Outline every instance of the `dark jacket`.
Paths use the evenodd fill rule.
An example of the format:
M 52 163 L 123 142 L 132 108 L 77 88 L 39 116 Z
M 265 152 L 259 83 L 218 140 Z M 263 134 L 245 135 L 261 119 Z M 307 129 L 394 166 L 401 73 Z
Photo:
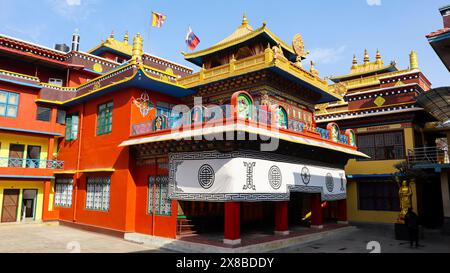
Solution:
M 417 229 L 418 229 L 419 226 L 418 215 L 412 211 L 409 211 L 405 216 L 405 224 L 406 224 L 408 228 Z

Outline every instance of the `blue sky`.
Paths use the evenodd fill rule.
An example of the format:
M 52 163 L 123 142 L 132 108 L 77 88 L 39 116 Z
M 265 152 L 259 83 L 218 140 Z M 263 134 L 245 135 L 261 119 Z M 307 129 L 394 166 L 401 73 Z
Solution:
M 418 52 L 420 68 L 435 86 L 450 85 L 449 73 L 428 43 L 425 35 L 442 27 L 442 19 L 437 9 L 447 4 L 449 0 L 344 0 L 340 1 L 324 0 L 280 0 L 276 1 L 256 0 L 239 1 L 235 0 L 218 1 L 198 0 L 185 1 L 179 0 L 131 0 L 125 1 L 105 0 L 0 0 L 0 33 L 52 47 L 56 43 L 70 43 L 71 34 L 77 27 L 81 35 L 81 50 L 86 51 L 92 48 L 105 38 L 114 30 L 117 38 L 122 38 L 127 29 L 132 36 L 139 31 L 143 36 L 145 51 L 197 69 L 182 58 L 181 51 L 187 51 L 184 41 L 187 29 L 190 25 L 201 41 L 198 49 L 209 47 L 232 33 L 240 23 L 243 13 L 246 13 L 250 24 L 255 28 L 260 27 L 265 20 L 269 29 L 289 44 L 296 33 L 302 34 L 307 50 L 311 51 L 309 58 L 314 60 L 321 76 L 341 75 L 349 72 L 353 54 L 357 55 L 358 61 L 362 61 L 364 48 L 367 48 L 372 60 L 378 47 L 386 64 L 395 59 L 400 68 L 406 68 L 409 64 L 409 52 L 413 49 Z M 166 14 L 168 18 L 162 29 L 150 28 L 150 14 L 152 10 Z

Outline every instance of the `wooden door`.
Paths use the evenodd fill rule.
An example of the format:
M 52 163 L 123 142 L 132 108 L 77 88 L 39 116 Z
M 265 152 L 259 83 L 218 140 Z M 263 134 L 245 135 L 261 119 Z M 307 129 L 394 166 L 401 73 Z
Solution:
M 9 162 L 8 166 L 11 167 L 23 167 L 23 159 L 25 146 L 23 145 L 16 144 L 12 144 L 10 145 L 9 156 Z
M 17 220 L 17 213 L 18 205 L 20 190 L 6 189 L 5 189 L 3 193 L 3 200 L 2 211 L 1 222 L 16 222 Z

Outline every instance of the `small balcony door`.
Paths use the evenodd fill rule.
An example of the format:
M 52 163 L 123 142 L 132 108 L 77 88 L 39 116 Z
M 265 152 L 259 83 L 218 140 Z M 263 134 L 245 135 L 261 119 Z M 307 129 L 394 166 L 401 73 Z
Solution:
M 27 160 L 26 167 L 29 168 L 39 168 L 40 162 L 41 147 L 39 146 L 35 146 L 29 145 L 27 148 Z
M 11 167 L 23 167 L 23 160 L 25 147 L 24 145 L 16 144 L 11 144 L 10 147 L 9 151 L 9 155 L 8 166 Z

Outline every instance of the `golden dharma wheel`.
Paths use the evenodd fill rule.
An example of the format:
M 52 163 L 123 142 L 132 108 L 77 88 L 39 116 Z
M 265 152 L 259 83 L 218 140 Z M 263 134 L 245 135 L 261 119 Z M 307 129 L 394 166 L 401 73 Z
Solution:
M 305 56 L 305 51 L 304 42 L 302 37 L 301 34 L 297 34 L 294 36 L 293 43 L 293 48 L 295 52 L 298 56 L 303 57 Z

